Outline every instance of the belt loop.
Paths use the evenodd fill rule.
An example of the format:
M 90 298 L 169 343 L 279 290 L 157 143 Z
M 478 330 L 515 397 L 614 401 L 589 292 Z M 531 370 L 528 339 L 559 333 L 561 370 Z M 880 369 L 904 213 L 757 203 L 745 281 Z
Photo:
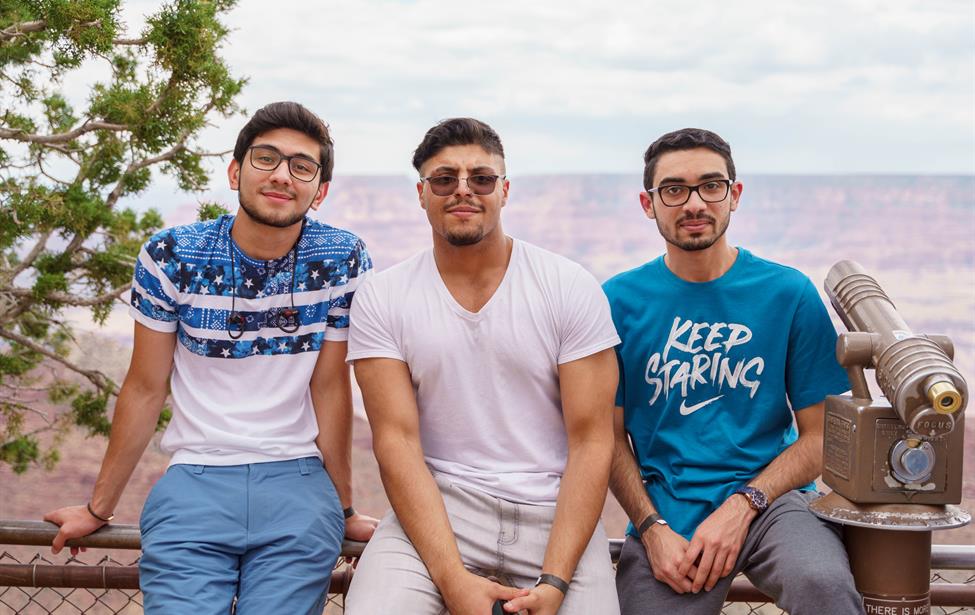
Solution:
M 205 466 L 201 464 L 197 464 L 193 466 L 193 474 L 198 475 L 204 474 L 204 470 Z
M 309 475 L 310 471 L 308 458 L 298 458 L 298 463 L 300 474 L 303 476 Z

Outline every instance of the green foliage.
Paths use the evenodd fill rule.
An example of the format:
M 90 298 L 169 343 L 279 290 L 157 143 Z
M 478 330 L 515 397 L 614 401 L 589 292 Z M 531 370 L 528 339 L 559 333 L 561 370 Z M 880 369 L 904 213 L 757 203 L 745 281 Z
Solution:
M 0 460 L 19 472 L 38 465 L 49 467 L 58 460 L 57 439 L 65 425 L 79 426 L 92 435 L 107 435 L 110 425 L 106 413 L 118 391 L 116 383 L 72 357 L 73 341 L 64 310 L 82 308 L 102 323 L 129 286 L 136 257 L 145 240 L 164 225 L 158 211 L 136 212 L 117 203 L 146 189 L 161 172 L 172 176 L 181 190 L 196 191 L 207 186 L 204 156 L 194 144 L 201 130 L 219 116 L 228 117 L 240 111 L 234 102 L 245 82 L 232 76 L 220 53 L 229 31 L 220 18 L 236 4 L 229 0 L 172 0 L 148 17 L 142 33 L 128 34 L 119 20 L 120 0 L 0 0 L 0 417 Z M 71 97 L 62 83 L 77 70 L 106 77 L 90 84 L 86 97 Z M 40 388 L 57 411 L 44 422 L 32 410 Z M 224 213 L 217 205 L 203 205 L 201 219 Z M 160 427 L 168 422 L 169 408 L 160 416 Z
M 201 202 L 198 207 L 197 214 L 198 219 L 202 221 L 215 219 L 230 212 L 227 209 L 218 203 L 209 203 Z

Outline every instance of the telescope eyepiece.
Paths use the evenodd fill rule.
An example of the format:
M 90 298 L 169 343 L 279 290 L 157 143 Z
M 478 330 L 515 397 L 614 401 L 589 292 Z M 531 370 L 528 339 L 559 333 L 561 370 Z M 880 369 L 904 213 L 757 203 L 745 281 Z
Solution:
M 953 384 L 947 381 L 941 381 L 933 384 L 927 389 L 927 396 L 931 403 L 933 409 L 940 414 L 952 414 L 960 408 L 962 401 L 962 397 L 960 393 Z

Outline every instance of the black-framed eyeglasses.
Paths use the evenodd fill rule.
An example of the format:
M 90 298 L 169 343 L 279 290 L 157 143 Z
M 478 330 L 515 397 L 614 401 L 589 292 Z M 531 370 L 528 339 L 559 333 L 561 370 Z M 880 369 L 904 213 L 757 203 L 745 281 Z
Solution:
M 729 179 L 713 179 L 694 186 L 675 184 L 668 184 L 647 190 L 648 193 L 657 193 L 665 207 L 678 207 L 684 205 L 689 200 L 692 193 L 697 192 L 702 201 L 709 203 L 720 202 L 726 198 L 734 181 Z
M 422 177 L 420 179 L 429 183 L 432 192 L 438 196 L 448 196 L 452 194 L 457 190 L 460 180 L 463 179 L 471 191 L 475 194 L 482 196 L 492 194 L 496 187 L 498 179 L 504 180 L 506 176 L 477 174 L 462 178 L 451 175 L 445 175 Z
M 286 156 L 272 146 L 258 145 L 250 147 L 250 163 L 256 169 L 263 171 L 274 171 L 283 161 L 287 161 L 289 173 L 294 179 L 304 182 L 311 182 L 317 175 L 322 165 L 303 155 Z

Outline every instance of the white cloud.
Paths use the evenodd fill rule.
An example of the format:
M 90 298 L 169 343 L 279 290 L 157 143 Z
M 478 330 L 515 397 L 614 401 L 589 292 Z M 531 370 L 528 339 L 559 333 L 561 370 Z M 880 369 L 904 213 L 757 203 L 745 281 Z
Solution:
M 636 144 L 645 144 L 662 131 L 683 125 L 734 126 L 736 140 L 768 161 L 780 145 L 775 136 L 798 124 L 818 126 L 817 134 L 829 135 L 831 147 L 815 152 L 822 143 L 810 135 L 810 152 L 796 168 L 776 164 L 776 171 L 821 172 L 842 168 L 852 172 L 975 172 L 975 10 L 969 0 L 939 1 L 828 0 L 821 2 L 705 1 L 652 0 L 618 3 L 495 0 L 491 3 L 419 1 L 302 2 L 279 0 L 272 4 L 244 0 L 226 18 L 233 30 L 224 52 L 236 74 L 251 78 L 241 100 L 249 112 L 272 100 L 297 99 L 327 118 L 339 138 L 337 172 L 401 173 L 422 133 L 437 120 L 454 115 L 475 115 L 499 126 L 522 126 L 530 118 L 529 138 L 501 132 L 507 143 L 530 142 L 534 150 L 522 155 L 531 173 L 571 170 L 632 171 Z M 235 117 L 207 135 L 208 144 L 223 148 L 244 120 Z M 137 2 L 126 5 L 125 17 L 135 23 L 154 7 Z M 843 135 L 857 134 L 856 147 L 842 145 Z

